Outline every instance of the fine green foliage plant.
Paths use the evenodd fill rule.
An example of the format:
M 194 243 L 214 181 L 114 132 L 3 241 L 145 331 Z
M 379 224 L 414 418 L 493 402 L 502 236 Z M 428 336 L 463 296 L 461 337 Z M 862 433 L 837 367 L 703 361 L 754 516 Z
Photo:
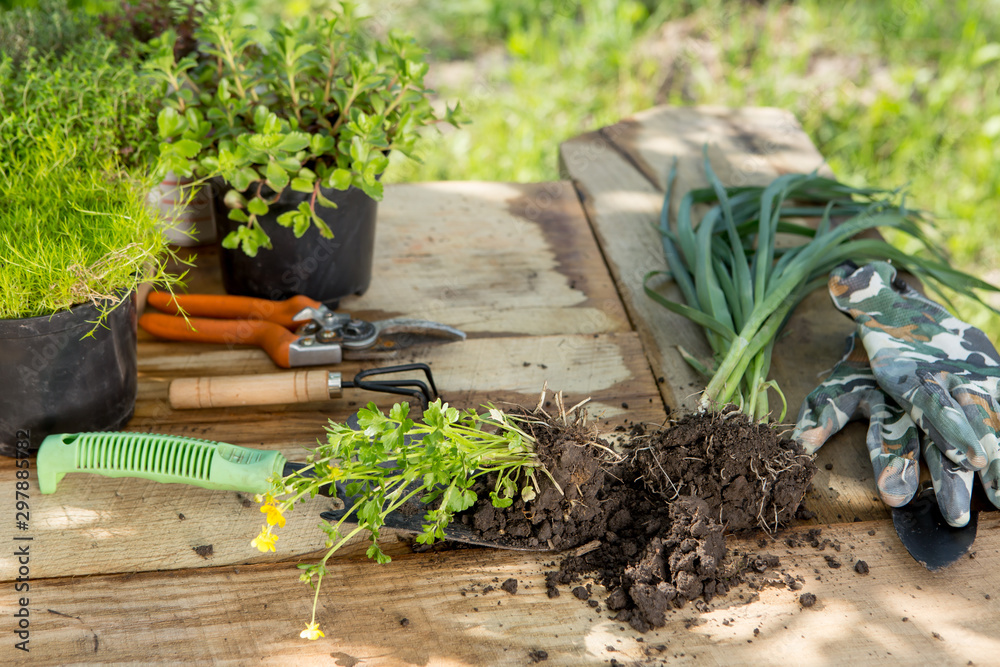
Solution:
M 7 10 L 0 9 L 0 52 L 17 66 L 31 53 L 42 54 L 59 54 L 90 39 L 98 28 L 97 17 L 65 0 L 42 0 L 33 7 L 21 6 Z
M 649 279 L 664 272 L 652 272 L 646 276 L 646 295 L 703 327 L 715 357 L 709 366 L 682 351 L 688 362 L 710 379 L 701 399 L 702 408 L 713 408 L 733 402 L 754 419 L 766 419 L 770 414 L 767 389 L 781 390 L 768 376 L 774 344 L 790 314 L 806 295 L 826 283 L 829 272 L 843 261 L 887 260 L 920 277 L 950 306 L 946 289 L 983 302 L 973 290 L 1000 291 L 985 281 L 949 267 L 928 236 L 930 223 L 921 212 L 907 208 L 899 192 L 873 188 L 857 188 L 814 174 L 786 174 L 764 187 L 725 188 L 711 169 L 706 150 L 704 168 L 711 187 L 693 190 L 683 197 L 675 222 L 670 220 L 670 204 L 676 164 L 671 171 L 659 225 L 670 276 L 683 293 L 685 304 L 670 301 L 648 286 Z M 894 229 L 923 247 L 925 255 L 908 254 L 879 238 L 855 238 L 864 231 Z M 776 246 L 779 232 L 806 238 L 804 243 L 790 247 Z M 712 205 L 695 227 L 691 211 L 696 204 Z M 802 222 L 807 218 L 820 219 L 815 230 Z M 777 420 L 784 420 L 784 408 Z
M 372 41 L 352 3 L 335 4 L 330 15 L 310 15 L 293 24 L 285 22 L 269 32 L 242 24 L 230 5 L 205 14 L 196 33 L 200 45 L 198 54 L 176 60 L 172 33 L 166 33 L 146 65 L 164 86 L 165 107 L 158 116 L 162 168 L 187 177 L 222 177 L 233 189 L 226 198 L 230 218 L 242 224 L 224 239 L 223 245 L 255 255 L 260 247 L 271 248 L 270 239 L 258 221 L 287 188 L 312 195 L 307 203 L 276 217 L 279 224 L 292 228 L 299 238 L 313 225 L 328 239 L 333 233 L 317 213 L 316 206 L 336 207 L 322 192 L 322 188 L 345 190 L 354 185 L 378 201 L 384 192 L 379 179 L 386 168 L 390 151 L 412 156 L 419 128 L 443 120 L 456 125 L 461 119 L 460 109 L 447 107 L 441 120 L 431 107 L 423 81 L 428 68 L 423 53 L 410 38 L 392 33 L 383 41 Z
M 29 151 L 6 157 L 0 165 L 0 318 L 9 319 L 49 315 L 90 301 L 105 315 L 142 281 L 176 282 L 166 272 L 168 249 L 156 217 L 145 201 L 139 184 L 110 158 L 100 167 L 89 158 L 80 157 L 91 149 L 69 137 L 53 133 L 36 137 L 38 143 Z
M 167 276 L 165 266 L 170 254 L 155 216 L 143 199 L 150 186 L 157 150 L 153 93 L 142 82 L 136 54 L 96 33 L 61 50 L 43 51 L 30 47 L 16 64 L 11 56 L 0 54 L 0 318 L 19 318 L 52 314 L 82 303 L 93 302 L 102 314 L 97 322 L 143 280 L 161 280 L 169 288 L 178 278 Z
M 158 101 L 156 92 L 140 74 L 138 55 L 133 51 L 122 51 L 122 46 L 98 34 L 61 52 L 43 52 L 32 49 L 19 63 L 0 53 L 0 132 L 8 155 L 30 152 L 40 136 L 51 134 L 67 137 L 85 150 L 76 155 L 77 160 L 101 167 L 110 157 L 137 174 L 150 171 L 158 156 L 155 116 Z
M 346 496 L 358 498 L 335 524 L 324 521 L 328 551 L 318 563 L 298 566 L 303 570 L 301 579 L 315 588 L 312 618 L 301 636 L 313 639 L 321 636 L 315 618 L 316 603 L 329 558 L 357 535 L 366 532 L 371 542 L 366 555 L 382 564 L 391 561 L 377 543 L 386 516 L 414 498 L 432 507 L 426 514 L 422 533 L 416 538 L 419 543 L 430 544 L 445 537 L 445 530 L 457 513 L 471 507 L 478 498 L 473 486 L 483 475 L 496 474 L 496 481 L 489 498 L 495 507 L 509 507 L 517 495 L 529 501 L 535 497 L 537 487 L 536 472 L 548 473 L 535 454 L 535 439 L 517 425 L 526 419 L 491 407 L 484 414 L 473 410 L 459 411 L 438 399 L 425 410 L 419 423 L 410 418 L 408 403 L 398 403 L 385 415 L 372 403 L 358 412 L 358 428 L 331 422 L 326 440 L 307 457 L 308 467 L 274 482 L 271 495 L 259 499 L 268 521 L 252 544 L 261 551 L 274 550 L 274 527 L 285 525 L 284 512 L 292 509 L 296 503 L 317 495 L 321 487 L 332 483 L 343 485 Z M 348 530 L 344 523 L 357 523 Z

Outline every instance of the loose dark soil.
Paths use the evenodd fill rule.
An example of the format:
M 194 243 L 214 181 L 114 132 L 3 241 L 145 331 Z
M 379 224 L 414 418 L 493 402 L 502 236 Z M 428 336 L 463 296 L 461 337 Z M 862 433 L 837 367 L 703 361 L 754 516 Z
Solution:
M 607 444 L 599 440 L 591 429 L 578 422 L 566 424 L 547 421 L 526 423 L 524 427 L 537 441 L 537 454 L 557 484 L 558 488 L 544 475 L 537 475 L 541 492 L 529 503 L 518 497 L 509 508 L 499 509 L 490 504 L 489 493 L 496 481 L 492 475 L 475 487 L 479 500 L 473 507 L 460 515 L 459 519 L 489 540 L 502 540 L 529 547 L 548 546 L 559 550 L 576 546 L 603 536 L 609 519 L 606 502 L 610 496 L 606 487 L 608 463 L 605 458 Z
M 748 573 L 760 573 L 779 564 L 777 556 L 740 555 L 727 558 L 724 533 L 776 528 L 793 518 L 815 470 L 810 458 L 791 441 L 779 439 L 769 427 L 752 424 L 740 413 L 688 415 L 670 428 L 648 432 L 637 426 L 614 446 L 598 437 L 594 428 L 574 420 L 545 419 L 526 427 L 537 440 L 537 454 L 560 487 L 539 474 L 540 492 L 533 501 L 516 500 L 510 508 L 496 509 L 490 504 L 488 492 L 495 480 L 487 479 L 477 490 L 480 500 L 459 518 L 487 539 L 519 539 L 524 546 L 564 550 L 585 545 L 569 553 L 546 577 L 548 597 L 559 596 L 559 586 L 571 586 L 590 576 L 609 592 L 604 604 L 620 620 L 643 632 L 665 625 L 666 612 L 695 599 L 701 605 L 746 579 Z M 597 607 L 599 602 L 591 598 L 590 586 L 576 585 L 571 594 Z M 801 584 L 777 581 L 767 583 L 801 588 Z
M 661 504 L 633 490 L 623 492 L 633 499 L 632 510 L 620 509 L 611 525 L 618 533 L 610 532 L 598 548 L 585 554 L 566 556 L 557 570 L 546 573 L 546 585 L 549 590 L 571 583 L 586 575 L 591 575 L 610 592 L 604 603 L 610 611 L 617 612 L 616 620 L 629 623 L 641 632 L 664 625 L 666 612 L 688 600 L 704 597 L 708 601 L 715 595 L 727 592 L 735 573 L 726 572 L 723 565 L 726 553 L 722 527 L 709 516 L 707 505 L 699 499 L 691 497 L 680 498 L 671 505 Z M 574 596 L 585 599 L 590 596 L 581 585 L 573 589 Z
M 548 660 L 548 655 L 546 651 L 540 649 L 536 649 L 529 652 L 528 656 L 532 663 L 536 663 Z
M 670 428 L 634 438 L 630 443 L 638 460 L 637 471 L 642 474 L 649 489 L 668 501 L 683 495 L 696 495 L 708 504 L 711 515 L 724 525 L 727 533 L 737 534 L 760 528 L 771 532 L 792 519 L 816 470 L 811 458 L 794 442 L 777 438 L 773 429 L 766 425 L 753 423 L 742 413 L 731 411 L 727 413 L 688 414 Z

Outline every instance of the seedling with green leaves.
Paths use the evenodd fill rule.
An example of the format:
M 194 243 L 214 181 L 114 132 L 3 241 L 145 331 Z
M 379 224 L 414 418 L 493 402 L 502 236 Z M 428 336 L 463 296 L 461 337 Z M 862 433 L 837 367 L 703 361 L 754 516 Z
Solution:
M 226 199 L 230 218 L 242 224 L 224 239 L 223 245 L 255 255 L 260 247 L 271 248 L 270 240 L 259 221 L 287 188 L 310 195 L 308 202 L 276 218 L 299 237 L 314 225 L 324 237 L 333 237 L 330 229 L 317 213 L 316 206 L 336 207 L 321 188 L 344 190 L 355 185 L 377 201 L 384 194 L 379 178 L 388 165 L 388 154 L 395 150 L 412 158 L 419 128 L 444 120 L 457 126 L 463 119 L 460 109 L 447 107 L 441 119 L 431 107 L 423 80 L 428 68 L 423 53 L 409 37 L 390 34 L 384 42 L 371 40 L 351 3 L 336 4 L 330 17 L 311 15 L 294 24 L 285 23 L 270 32 L 243 25 L 226 5 L 204 16 L 196 35 L 200 45 L 198 54 L 175 60 L 173 45 L 177 35 L 164 33 L 146 66 L 161 81 L 166 102 L 157 119 L 164 169 L 189 177 L 222 177 L 233 189 Z
M 386 416 L 372 403 L 358 413 L 359 429 L 331 422 L 326 443 L 311 451 L 304 469 L 274 482 L 271 494 L 262 500 L 267 523 L 252 544 L 262 551 L 274 550 L 274 526 L 284 526 L 284 513 L 307 498 L 316 496 L 324 485 L 342 483 L 349 498 L 358 498 L 335 524 L 324 521 L 328 551 L 318 563 L 298 566 L 303 570 L 301 578 L 315 588 L 313 615 L 304 636 L 318 629 L 315 620 L 316 603 L 329 558 L 358 534 L 367 533 L 371 542 L 366 555 L 382 564 L 391 561 L 377 543 L 387 515 L 414 499 L 434 508 L 425 513 L 423 532 L 416 537 L 417 543 L 430 544 L 445 537 L 445 530 L 456 514 L 471 507 L 478 498 L 472 486 L 485 475 L 497 475 L 489 497 L 496 508 L 509 507 L 518 495 L 526 501 L 534 498 L 538 489 L 536 473 L 549 474 L 535 454 L 535 439 L 518 425 L 529 418 L 511 415 L 491 407 L 483 415 L 473 410 L 460 411 L 437 399 L 424 412 L 420 423 L 410 418 L 408 403 L 397 403 Z M 353 521 L 357 523 L 348 530 L 344 524 Z

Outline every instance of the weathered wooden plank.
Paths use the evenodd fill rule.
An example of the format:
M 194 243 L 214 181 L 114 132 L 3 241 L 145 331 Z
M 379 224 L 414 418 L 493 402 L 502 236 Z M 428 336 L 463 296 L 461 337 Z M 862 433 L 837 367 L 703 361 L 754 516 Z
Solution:
M 20 654 L 9 640 L 0 653 L 8 664 L 77 664 L 88 662 L 210 661 L 221 664 L 312 664 L 317 663 L 391 665 L 522 665 L 531 663 L 530 651 L 546 651 L 546 665 L 599 665 L 614 659 L 625 664 L 827 665 L 832 664 L 991 664 L 1000 646 L 997 628 L 1000 575 L 984 558 L 963 559 L 942 573 L 932 574 L 916 565 L 898 543 L 887 521 L 826 527 L 822 536 L 842 543 L 842 552 L 773 543 L 767 548 L 782 557 L 781 569 L 806 581 L 801 592 L 768 587 L 757 594 L 743 587 L 713 601 L 709 612 L 701 615 L 690 606 L 669 615 L 665 627 L 642 636 L 566 593 L 552 600 L 546 597 L 543 574 L 553 557 L 476 549 L 427 554 L 399 554 L 384 567 L 358 558 L 336 559 L 324 585 L 317 616 L 327 637 L 311 643 L 297 637 L 311 609 L 311 591 L 297 580 L 297 569 L 290 563 L 31 581 L 29 593 L 30 654 Z M 1000 552 L 1000 518 L 983 515 L 976 549 L 979 556 Z M 0 598 L 0 616 L 10 619 L 18 601 L 10 595 Z M 518 592 L 512 596 L 495 587 L 510 576 L 519 580 Z M 797 599 L 802 592 L 812 592 L 819 601 L 811 608 L 802 608 Z M 35 542 L 32 558 L 44 560 L 52 543 Z M 854 559 L 865 559 L 872 571 L 865 577 L 852 570 Z M 824 557 L 833 553 L 844 565 L 831 570 Z M 753 543 L 742 543 L 743 549 L 761 550 Z
M 403 315 L 441 321 L 475 335 L 510 335 L 587 334 L 629 331 L 631 327 L 572 186 L 569 182 L 514 184 L 477 182 L 440 182 L 388 186 L 379 209 L 374 272 L 370 288 L 363 296 L 344 298 L 341 308 L 360 318 L 373 319 Z M 189 292 L 222 293 L 215 248 L 197 248 L 198 264 L 188 275 Z
M 781 173 L 818 171 L 830 173 L 824 159 L 792 113 L 784 109 L 760 107 L 733 108 L 708 106 L 690 107 L 661 106 L 643 111 L 615 125 L 600 129 L 600 133 L 627 157 L 640 172 L 662 192 L 665 188 L 667 175 L 674 158 L 700 160 L 705 144 L 715 148 L 726 159 L 719 164 L 717 173 L 728 186 L 764 185 Z
M 781 173 L 819 171 L 829 173 L 822 158 L 791 114 L 779 109 L 745 109 L 657 107 L 615 125 L 563 142 L 559 152 L 564 175 L 573 178 L 623 299 L 647 352 L 654 373 L 667 381 L 659 385 L 666 404 L 682 411 L 694 409 L 705 380 L 691 369 L 678 352 L 678 345 L 704 360 L 712 356 L 699 327 L 657 305 L 643 292 L 642 281 L 647 272 L 666 269 L 658 233 L 653 228 L 658 222 L 667 175 L 676 156 L 678 173 L 671 208 L 674 216 L 682 196 L 692 188 L 705 186 L 703 146 L 707 145 L 712 168 L 727 185 L 765 184 Z M 838 360 L 852 324 L 832 307 L 824 290 L 817 290 L 796 309 L 775 352 L 771 371 L 788 400 L 788 421 L 793 421 L 805 396 Z M 824 522 L 887 517 L 887 509 L 876 498 L 862 429 L 851 427 L 822 450 L 817 461 L 822 470 L 806 503 Z M 675 284 L 655 277 L 649 285 L 671 300 L 683 301 Z M 771 403 L 780 409 L 780 402 L 775 396 Z
M 563 143 L 560 148 L 560 158 L 564 167 L 574 178 L 584 206 L 620 291 L 649 357 L 654 373 L 666 379 L 659 385 L 665 401 L 673 410 L 690 411 L 696 407 L 697 395 L 705 383 L 680 356 L 676 349 L 679 344 L 696 356 L 710 356 L 710 351 L 701 331 L 683 318 L 659 306 L 643 293 L 643 280 L 650 272 L 663 270 L 665 266 L 659 234 L 655 228 L 664 196 L 600 133 L 589 133 Z M 681 300 L 680 292 L 670 283 L 657 285 L 668 299 Z

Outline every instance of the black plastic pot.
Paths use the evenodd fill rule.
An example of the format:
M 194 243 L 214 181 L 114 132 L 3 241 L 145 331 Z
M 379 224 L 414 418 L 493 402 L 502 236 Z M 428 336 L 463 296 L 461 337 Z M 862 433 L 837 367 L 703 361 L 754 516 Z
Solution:
M 261 248 L 255 257 L 249 257 L 240 249 L 229 250 L 221 247 L 221 241 L 240 224 L 230 220 L 223 200 L 229 186 L 214 187 L 224 288 L 228 293 L 277 300 L 303 294 L 335 308 L 341 298 L 354 294 L 363 294 L 370 284 L 374 249 L 377 203 L 361 190 L 352 186 L 349 190 L 322 189 L 323 195 L 337 204 L 337 209 L 316 206 L 317 214 L 329 225 L 335 237 L 331 239 L 323 238 L 313 225 L 300 239 L 295 237 L 292 229 L 280 226 L 275 219 L 284 212 L 296 209 L 300 203 L 308 200 L 310 195 L 285 188 L 280 199 L 269 207 L 269 213 L 257 219 L 271 240 L 273 249 Z
M 54 433 L 121 429 L 132 416 L 137 392 L 137 358 L 136 299 L 133 293 L 110 312 L 104 325 L 95 330 L 92 336 L 83 337 L 93 329 L 100 312 L 92 305 L 86 304 L 53 315 L 11 320 L 0 319 L 0 455 L 15 456 L 20 442 L 21 451 L 36 451 L 45 436 Z

